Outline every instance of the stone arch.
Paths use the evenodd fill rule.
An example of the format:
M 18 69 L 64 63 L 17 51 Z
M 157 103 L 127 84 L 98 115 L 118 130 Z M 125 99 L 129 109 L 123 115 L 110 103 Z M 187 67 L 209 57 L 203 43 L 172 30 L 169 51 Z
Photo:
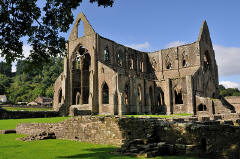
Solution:
M 206 105 L 201 103 L 201 104 L 198 105 L 198 111 L 207 111 L 207 106 Z
M 106 82 L 104 82 L 102 86 L 102 104 L 109 104 L 109 88 Z

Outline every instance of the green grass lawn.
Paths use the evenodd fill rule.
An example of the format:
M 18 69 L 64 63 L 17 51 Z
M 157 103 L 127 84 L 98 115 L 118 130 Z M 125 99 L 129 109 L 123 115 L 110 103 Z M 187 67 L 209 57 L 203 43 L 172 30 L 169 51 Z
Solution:
M 34 123 L 54 123 L 62 121 L 70 117 L 53 117 L 51 118 L 37 118 L 21 119 L 8 119 L 0 120 L 0 130 L 13 129 L 15 129 L 17 124 L 20 123 L 31 123 L 29 122 Z
M 9 111 L 53 111 L 53 109 L 51 108 L 35 108 L 29 107 L 31 108 L 21 107 L 13 107 L 7 106 L 3 106 L 1 107 Z
M 74 141 L 55 139 L 57 140 L 46 140 L 36 141 L 24 142 L 15 139 L 25 135 L 13 134 L 0 134 L 0 159 L 133 159 L 138 157 L 122 156 L 111 154 L 112 151 L 116 150 L 116 146 L 106 145 L 100 145 Z M 190 157 L 170 156 L 172 157 L 165 156 L 163 157 L 158 157 L 155 159 L 198 159 L 196 158 Z M 143 159 L 143 157 L 139 157 L 139 159 Z

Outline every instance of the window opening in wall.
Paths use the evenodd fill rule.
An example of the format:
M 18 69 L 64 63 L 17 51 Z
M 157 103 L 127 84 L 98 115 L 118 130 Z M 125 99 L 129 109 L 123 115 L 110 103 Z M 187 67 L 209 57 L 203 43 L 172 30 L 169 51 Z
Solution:
M 173 68 L 172 67 L 172 65 L 169 61 L 169 64 L 168 62 L 166 68 L 169 69 Z
M 81 55 L 81 56 L 85 54 L 86 52 L 87 54 L 87 50 L 82 46 L 80 46 L 78 50 L 79 55 Z
M 181 91 L 177 92 L 175 89 L 175 104 L 183 104 L 183 100 L 182 93 Z
M 59 92 L 58 99 L 58 103 L 62 103 L 62 89 L 60 89 Z
M 199 104 L 198 109 L 198 111 L 206 111 L 207 109 L 206 105 L 202 104 Z
M 84 23 L 80 20 L 78 24 L 78 38 L 79 38 L 84 36 Z
M 204 60 L 203 58 L 204 62 L 204 69 L 209 69 L 210 68 L 210 64 L 209 53 L 208 51 L 205 51 L 204 56 Z
M 185 59 L 183 59 L 182 64 L 183 67 L 187 67 L 187 63 Z
M 118 66 L 122 67 L 123 65 L 123 61 L 122 52 L 120 51 L 118 51 L 117 56 L 117 60 Z
M 130 69 L 133 69 L 134 62 L 132 58 L 130 60 Z
M 80 70 L 80 59 L 81 59 L 79 55 L 77 55 L 75 61 L 75 69 Z
M 144 62 L 140 61 L 140 71 L 143 72 L 143 63 Z
M 76 105 L 79 105 L 80 103 L 80 94 L 81 93 L 77 92 L 76 99 Z
M 129 104 L 129 92 L 130 94 L 129 89 L 129 84 L 127 84 L 125 85 L 124 94 L 124 104 L 127 105 Z
M 110 60 L 110 55 L 108 47 L 107 46 L 104 50 L 104 60 L 105 62 L 109 62 Z
M 102 88 L 102 104 L 109 104 L 109 89 L 107 84 L 106 83 L 105 81 L 104 84 Z
M 137 91 L 138 98 L 139 102 L 142 100 L 141 87 L 139 84 Z

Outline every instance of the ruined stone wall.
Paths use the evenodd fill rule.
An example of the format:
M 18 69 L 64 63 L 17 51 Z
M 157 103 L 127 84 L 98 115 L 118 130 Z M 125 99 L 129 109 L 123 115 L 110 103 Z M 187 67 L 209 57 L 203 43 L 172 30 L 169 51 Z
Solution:
M 233 126 L 232 123 L 224 122 L 222 125 L 220 121 L 191 122 L 179 123 L 184 120 L 169 121 L 156 118 L 129 118 L 107 117 L 99 117 L 83 116 L 81 117 L 76 117 L 65 120 L 64 122 L 52 124 L 40 123 L 42 124 L 34 123 L 28 123 L 18 124 L 16 129 L 17 133 L 28 134 L 36 134 L 45 131 L 49 132 L 50 131 L 55 133 L 57 138 L 68 139 L 101 144 L 110 144 L 119 146 L 132 140 L 140 139 L 150 144 L 157 145 L 161 143 L 169 145 L 181 154 L 187 155 L 207 156 L 213 158 L 231 157 L 235 155 L 239 156 L 240 126 Z M 239 114 L 236 114 L 239 119 Z M 200 120 L 206 120 L 205 118 Z
M 240 96 L 228 96 L 230 97 L 225 97 L 226 100 L 235 107 L 235 111 L 238 113 L 240 113 Z

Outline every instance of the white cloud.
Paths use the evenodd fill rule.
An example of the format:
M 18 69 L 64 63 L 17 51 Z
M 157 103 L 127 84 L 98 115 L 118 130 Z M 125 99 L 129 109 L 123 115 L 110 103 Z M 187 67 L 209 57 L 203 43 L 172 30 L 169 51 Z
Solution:
M 226 88 L 236 88 L 240 89 L 240 84 L 234 82 L 228 81 L 221 81 L 220 84 L 224 86 Z
M 141 44 L 136 44 L 126 45 L 129 47 L 137 50 L 146 51 L 151 49 L 151 47 L 149 43 L 150 42 L 145 42 Z
M 236 47 L 226 47 L 218 45 L 214 45 L 215 54 L 218 67 L 220 77 L 221 76 L 226 76 L 235 75 L 239 75 L 240 73 L 240 48 Z
M 164 47 L 167 48 L 176 47 L 181 45 L 185 45 L 187 43 L 184 41 L 174 41 L 169 43 Z

